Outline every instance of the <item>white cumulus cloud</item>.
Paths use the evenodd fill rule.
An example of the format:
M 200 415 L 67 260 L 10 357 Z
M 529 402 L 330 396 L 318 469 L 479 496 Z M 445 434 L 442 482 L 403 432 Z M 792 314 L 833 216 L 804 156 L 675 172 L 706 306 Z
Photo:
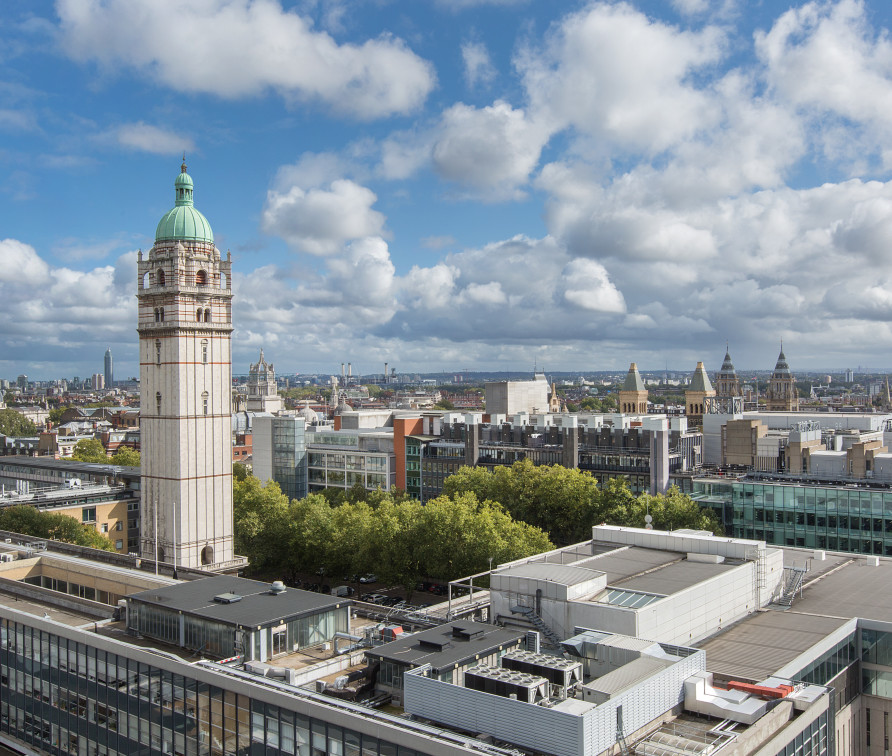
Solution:
M 198 0 L 186 4 L 175 0 L 59 0 L 56 7 L 61 20 L 61 39 L 64 50 L 77 61 L 95 61 L 109 72 L 122 65 L 148 74 L 177 91 L 209 93 L 228 98 L 255 96 L 269 89 L 302 101 L 320 100 L 334 110 L 367 120 L 412 111 L 421 105 L 436 82 L 432 66 L 410 50 L 404 41 L 386 35 L 357 44 L 338 44 L 328 33 L 314 30 L 309 21 L 294 11 L 284 9 L 277 0 Z
M 381 213 L 372 209 L 376 196 L 371 190 L 348 179 L 339 179 L 332 182 L 328 188 L 318 188 L 304 189 L 299 186 L 293 186 L 286 191 L 269 190 L 262 218 L 263 229 L 268 233 L 280 236 L 296 249 L 318 255 L 331 255 L 339 252 L 345 242 L 363 237 L 379 235 L 382 231 L 385 219 Z

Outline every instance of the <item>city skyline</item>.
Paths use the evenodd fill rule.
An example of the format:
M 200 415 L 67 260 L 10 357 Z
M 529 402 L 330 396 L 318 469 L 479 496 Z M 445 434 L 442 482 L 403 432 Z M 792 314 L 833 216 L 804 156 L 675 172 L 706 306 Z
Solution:
M 383 4 L 212 1 L 186 8 L 168 1 L 19 2 L 4 6 L 0 44 L 6 72 L 0 81 L 5 200 L 0 207 L 0 374 L 45 379 L 98 372 L 106 346 L 113 351 L 117 376 L 137 375 L 136 253 L 150 249 L 156 222 L 167 209 L 183 150 L 195 183 L 195 205 L 209 219 L 220 252 L 233 252 L 233 362 L 248 365 L 263 346 L 281 374 L 326 372 L 352 357 L 356 373 L 387 361 L 401 372 L 431 372 L 450 365 L 475 370 L 527 370 L 536 362 L 567 371 L 624 370 L 630 364 L 718 367 L 727 341 L 736 365 L 771 370 L 782 338 L 793 373 L 880 363 L 892 343 L 889 250 L 892 239 L 889 135 L 892 130 L 892 15 L 880 2 L 804 3 L 780 12 L 752 3 L 686 1 L 563 5 L 508 0 Z

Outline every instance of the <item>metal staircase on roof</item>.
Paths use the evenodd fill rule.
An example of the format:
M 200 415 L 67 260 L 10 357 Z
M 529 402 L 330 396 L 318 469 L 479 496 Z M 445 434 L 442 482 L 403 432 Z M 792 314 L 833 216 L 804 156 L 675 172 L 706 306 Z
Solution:
M 532 607 L 517 605 L 511 607 L 511 613 L 520 614 L 548 640 L 549 644 L 556 648 L 560 648 L 561 640 L 559 636 L 545 623 Z
M 787 574 L 783 591 L 780 597 L 774 603 L 784 606 L 791 607 L 794 599 L 797 592 L 801 593 L 804 576 L 808 570 L 804 567 L 791 566 L 793 567 L 785 567 L 784 570 Z

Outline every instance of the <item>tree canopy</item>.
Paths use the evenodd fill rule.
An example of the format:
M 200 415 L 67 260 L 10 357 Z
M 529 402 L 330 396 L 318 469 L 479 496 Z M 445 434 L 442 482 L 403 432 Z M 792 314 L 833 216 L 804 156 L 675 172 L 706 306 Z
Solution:
M 52 539 L 103 550 L 114 551 L 114 546 L 109 539 L 95 530 L 92 526 L 83 524 L 76 518 L 64 514 L 43 512 L 27 505 L 10 507 L 0 510 L 0 530 L 4 530 L 40 538 Z
M 81 439 L 75 445 L 71 459 L 81 462 L 100 463 L 108 463 L 109 460 L 104 446 L 98 439 L 91 438 L 89 439 Z
M 711 510 L 703 509 L 673 486 L 665 495 L 633 497 L 624 477 L 615 478 L 602 488 L 589 472 L 559 466 L 537 466 L 527 459 L 508 466 L 498 467 L 492 472 L 480 467 L 464 467 L 445 481 L 443 494 L 454 498 L 472 491 L 478 499 L 499 502 L 512 517 L 544 530 L 554 542 L 573 543 L 590 537 L 592 525 L 603 523 L 641 527 L 645 525 L 644 517 L 649 507 L 655 529 L 695 528 L 721 532 L 720 524 Z
M 472 491 L 454 497 L 442 496 L 423 505 L 403 495 L 394 497 L 384 492 L 366 492 L 366 501 L 345 500 L 333 505 L 326 496 L 316 494 L 289 502 L 276 483 L 262 484 L 250 475 L 234 484 L 234 516 L 237 551 L 248 556 L 255 570 L 281 569 L 291 576 L 323 568 L 328 575 L 344 575 L 374 572 L 383 582 L 412 590 L 418 581 L 428 576 L 446 581 L 487 569 L 490 558 L 497 564 L 551 549 L 552 545 L 544 531 L 514 519 L 497 503 L 480 500 Z
M 114 465 L 133 467 L 141 467 L 141 453 L 130 447 L 120 446 L 112 456 L 111 461 Z
M 12 409 L 0 409 L 0 434 L 12 437 L 17 437 L 36 436 L 39 430 L 33 422 L 27 419 L 20 413 Z

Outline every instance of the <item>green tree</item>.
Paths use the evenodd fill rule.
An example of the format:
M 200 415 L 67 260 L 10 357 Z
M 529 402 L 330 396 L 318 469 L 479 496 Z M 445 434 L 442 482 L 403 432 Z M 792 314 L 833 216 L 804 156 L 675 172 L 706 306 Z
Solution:
M 116 450 L 111 459 L 112 464 L 131 467 L 141 467 L 141 454 L 131 447 L 121 446 Z
M 723 532 L 718 519 L 712 510 L 701 507 L 689 497 L 681 493 L 677 486 L 672 486 L 666 493 L 655 496 L 644 494 L 638 497 L 626 513 L 625 519 L 621 524 L 637 527 L 645 527 L 645 514 L 651 514 L 654 530 L 675 530 L 683 528 L 709 531 L 719 535 Z
M 446 398 L 442 398 L 432 406 L 434 409 L 447 410 L 447 411 L 454 410 L 455 406 L 453 402 Z
M 364 386 L 368 391 L 370 398 L 375 399 L 380 398 L 384 394 L 384 390 L 379 385 L 373 384 L 365 384 Z
M 233 462 L 233 475 L 234 481 L 243 481 L 247 479 L 249 473 L 247 467 L 243 463 L 237 462 Z
M 491 473 L 480 467 L 464 467 L 445 481 L 443 491 L 446 496 L 453 496 L 466 492 L 473 492 L 479 501 L 498 501 L 515 520 L 520 520 L 543 530 L 556 542 L 570 543 L 589 537 L 592 524 L 601 521 L 605 513 L 597 483 L 590 473 L 557 465 L 551 466 L 535 466 L 530 460 L 522 460 L 510 466 L 498 467 Z
M 75 518 L 64 514 L 41 512 L 34 508 L 26 505 L 6 508 L 0 511 L 0 529 L 40 538 L 53 539 L 88 547 L 111 551 L 115 550 L 112 542 L 89 525 L 84 525 Z
M 425 544 L 420 577 L 429 576 L 448 580 L 486 570 L 490 562 L 497 564 L 549 550 L 554 547 L 542 529 L 512 519 L 499 504 L 489 501 L 479 502 L 474 493 L 468 492 L 454 497 L 442 496 L 428 502 L 420 511 L 413 536 L 418 543 Z
M 65 411 L 69 409 L 70 405 L 65 407 L 55 407 L 49 411 L 48 416 L 48 420 L 50 421 L 55 425 L 61 422 L 61 419 Z
M 288 498 L 282 492 L 277 483 L 271 481 L 265 486 L 254 476 L 249 475 L 243 480 L 235 480 L 233 486 L 233 516 L 235 549 L 237 553 L 247 555 L 253 568 L 260 571 L 285 565 L 288 554 Z
M 371 535 L 375 513 L 364 501 L 349 505 L 336 507 L 332 512 L 331 517 L 332 536 L 334 547 L 329 550 L 327 571 L 333 576 L 349 576 L 372 572 L 376 569 L 375 555 L 371 549 Z
M 99 440 L 95 439 L 81 439 L 75 444 L 72 459 L 80 462 L 101 463 L 108 463 L 108 457 L 105 448 Z
M 27 419 L 20 413 L 12 409 L 2 409 L 0 412 L 0 434 L 12 437 L 17 437 L 34 436 L 38 434 L 38 428 L 34 423 Z

